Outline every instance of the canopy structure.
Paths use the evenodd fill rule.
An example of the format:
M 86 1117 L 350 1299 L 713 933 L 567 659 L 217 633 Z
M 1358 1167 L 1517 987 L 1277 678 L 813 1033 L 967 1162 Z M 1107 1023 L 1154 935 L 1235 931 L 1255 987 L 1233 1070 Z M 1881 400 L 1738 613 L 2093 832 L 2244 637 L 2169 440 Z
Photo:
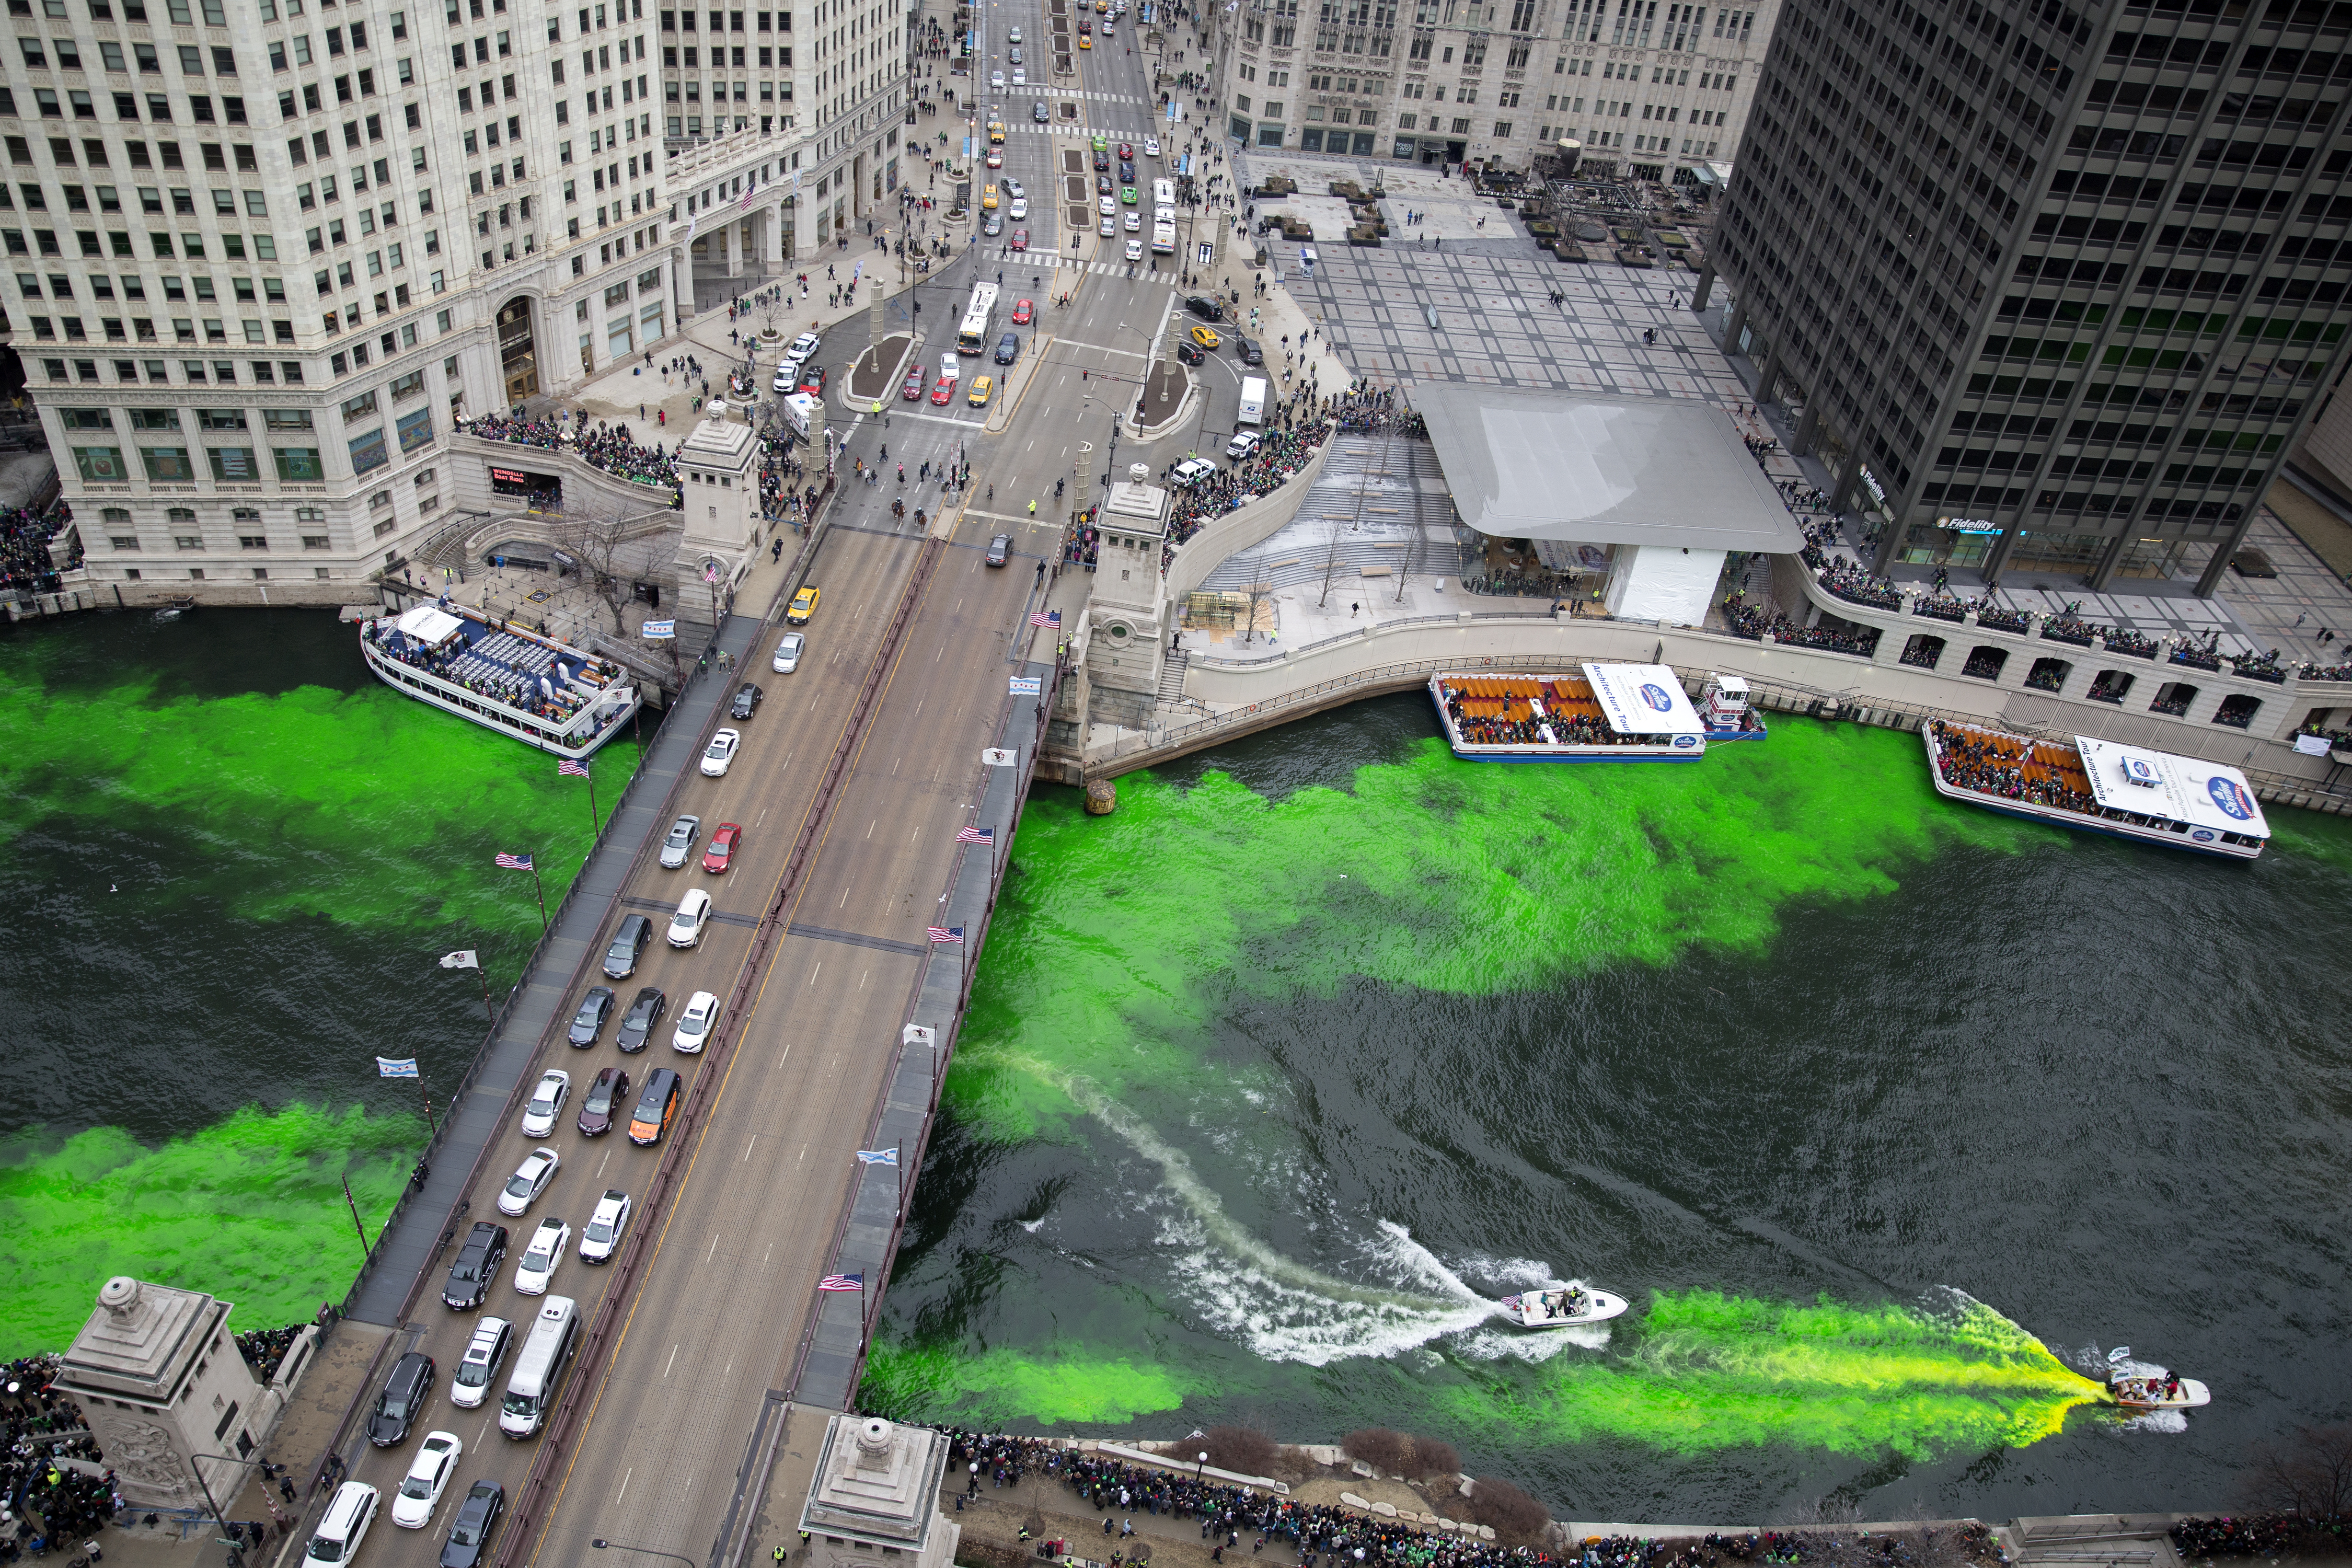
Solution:
M 2267 822 L 2245 775 L 2235 768 L 2194 758 L 2125 745 L 2114 742 L 2078 736 L 2074 737 L 2095 797 L 2103 807 L 2164 817 L 2198 828 L 2267 839 Z
M 436 646 L 459 630 L 464 624 L 461 618 L 430 605 L 420 605 L 403 614 L 395 624 L 399 631 L 412 640 L 428 647 Z
M 1412 387 L 1412 405 L 1423 414 L 1459 514 L 1466 524 L 1487 536 L 1586 543 L 1794 553 L 1804 545 L 1792 517 L 1720 406 L 1694 398 L 1627 396 L 1424 382 Z
M 1581 667 L 1605 719 L 1620 733 L 1651 735 L 1703 735 L 1705 727 L 1683 689 L 1679 678 L 1668 666 L 1588 663 Z

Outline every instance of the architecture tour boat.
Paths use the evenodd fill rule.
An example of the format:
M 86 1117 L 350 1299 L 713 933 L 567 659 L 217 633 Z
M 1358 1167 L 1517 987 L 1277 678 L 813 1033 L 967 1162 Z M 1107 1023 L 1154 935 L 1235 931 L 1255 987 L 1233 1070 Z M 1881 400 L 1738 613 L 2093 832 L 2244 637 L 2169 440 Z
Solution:
M 1709 731 L 1672 669 L 1665 666 L 1586 663 L 1580 677 L 1445 671 L 1432 676 L 1428 686 L 1454 754 L 1465 760 L 1513 763 L 1569 762 L 1695 762 L 1704 754 Z
M 1581 1285 L 1571 1284 L 1521 1293 L 1502 1299 L 1503 1315 L 1521 1327 L 1538 1330 L 1572 1327 L 1608 1321 L 1622 1314 L 1629 1305 L 1624 1299 Z
M 2269 836 L 2264 816 L 2243 773 L 2225 765 L 2078 735 L 2070 741 L 2034 737 L 1930 718 L 1921 727 L 1934 786 L 1940 795 L 1998 812 L 2078 830 L 2248 861 L 2259 856 Z
M 366 663 L 378 677 L 401 692 L 562 758 L 584 759 L 612 737 L 639 707 L 641 698 L 620 668 L 562 643 L 446 600 L 361 623 L 362 648 Z

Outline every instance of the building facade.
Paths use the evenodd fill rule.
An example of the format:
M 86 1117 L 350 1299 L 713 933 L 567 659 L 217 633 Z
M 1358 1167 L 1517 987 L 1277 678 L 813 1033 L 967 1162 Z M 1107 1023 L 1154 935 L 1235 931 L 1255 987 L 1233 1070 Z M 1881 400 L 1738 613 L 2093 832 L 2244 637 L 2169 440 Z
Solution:
M 894 184 L 905 54 L 899 0 L 780 12 L 667 13 L 637 0 L 593 0 L 528 13 L 499 0 L 9 0 L 17 37 L 0 68 L 0 243 L 8 252 L 0 303 L 59 468 L 91 583 L 363 582 L 417 551 L 483 476 L 456 484 L 446 438 L 455 419 L 539 403 L 673 339 L 693 308 L 690 249 L 722 275 L 793 256 L 795 206 L 822 208 L 799 247 L 835 237 Z M 677 37 L 728 37 L 725 68 L 699 80 L 666 67 Z M 728 103 L 728 142 L 689 147 L 688 82 L 700 103 Z M 755 79 L 809 113 L 756 116 Z M 789 38 L 823 38 L 794 68 Z
M 1250 146 L 1437 163 L 1526 167 L 1569 138 L 1580 142 L 1588 172 L 1670 182 L 1707 163 L 1733 161 L 1780 0 L 1736 8 L 1634 0 L 1246 0 L 1234 12 L 1219 11 L 1219 90 L 1229 138 Z
M 2316 410 L 2341 359 L 2352 258 L 2343 81 L 2352 75 L 2352 6 L 2315 0 L 1963 0 L 1918 7 L 1904 0 L 1791 0 L 1776 31 L 1711 261 L 1733 289 L 1726 346 L 1756 361 L 1759 400 L 1800 405 L 1797 446 L 1821 451 L 1838 478 L 1836 500 L 1882 517 L 1877 563 L 2052 574 L 2105 588 L 2119 579 L 2187 575 L 2211 592 L 2273 475 Z

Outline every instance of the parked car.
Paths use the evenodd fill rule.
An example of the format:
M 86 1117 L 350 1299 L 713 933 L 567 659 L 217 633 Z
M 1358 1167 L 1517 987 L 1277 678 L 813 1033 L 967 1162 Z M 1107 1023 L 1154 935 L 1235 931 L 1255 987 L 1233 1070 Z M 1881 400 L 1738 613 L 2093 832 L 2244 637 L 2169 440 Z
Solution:
M 380 1392 L 367 1421 L 367 1436 L 374 1447 L 394 1447 L 406 1441 L 415 1421 L 431 1397 L 437 1371 L 432 1356 L 412 1350 L 397 1358 Z
M 1235 350 L 1244 363 L 1250 366 L 1262 366 L 1265 361 L 1260 342 L 1247 337 L 1237 334 L 1234 339 Z
M 1188 297 L 1183 300 L 1185 310 L 1207 321 L 1213 322 L 1223 320 L 1223 307 L 1222 302 L 1208 297 L 1196 295 Z
M 594 1045 L 615 1004 L 615 994 L 610 986 L 597 985 L 588 989 L 568 1031 L 568 1043 L 575 1047 L 586 1047 Z
M 1260 444 L 1261 438 L 1257 432 L 1244 430 L 1235 433 L 1225 448 L 1225 457 L 1237 463 L 1245 460 L 1255 453 Z
M 649 985 L 641 988 L 624 1016 L 616 1035 L 616 1044 L 625 1054 L 633 1054 L 645 1049 L 651 1032 L 666 1011 L 667 1001 L 665 994 L 658 988 Z
M 1202 350 L 1187 339 L 1180 339 L 1175 346 L 1178 359 L 1185 364 L 1198 366 L 1204 363 L 1205 355 Z
M 454 1310 L 470 1310 L 480 1306 L 507 1254 L 509 1238 L 508 1228 L 490 1221 L 474 1222 L 444 1284 L 444 1304 Z
M 614 1107 L 626 1101 L 630 1075 L 624 1069 L 616 1067 L 601 1069 L 593 1080 L 584 1099 L 576 1124 L 583 1136 L 599 1136 L 610 1131 L 614 1119 Z

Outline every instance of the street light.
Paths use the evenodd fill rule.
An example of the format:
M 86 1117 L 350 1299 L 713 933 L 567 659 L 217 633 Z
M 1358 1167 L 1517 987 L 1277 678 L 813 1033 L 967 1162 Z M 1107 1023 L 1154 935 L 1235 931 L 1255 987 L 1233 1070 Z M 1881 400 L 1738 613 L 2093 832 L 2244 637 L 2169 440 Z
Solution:
M 678 1554 L 625 1543 L 614 1542 L 603 1538 L 592 1539 L 591 1546 L 597 1549 L 616 1549 L 665 1558 L 686 1564 L 688 1568 L 700 1568 L 693 1561 Z

